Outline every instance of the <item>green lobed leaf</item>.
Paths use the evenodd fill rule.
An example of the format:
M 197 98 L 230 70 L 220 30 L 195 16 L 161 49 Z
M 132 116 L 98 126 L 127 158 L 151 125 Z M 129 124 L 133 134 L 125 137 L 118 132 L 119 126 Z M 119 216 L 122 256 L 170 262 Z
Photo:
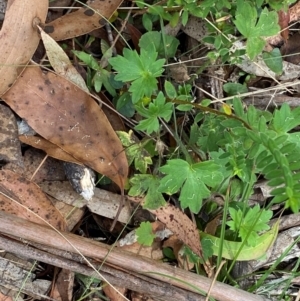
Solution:
M 151 224 L 148 220 L 147 222 L 142 222 L 139 227 L 139 228 L 136 229 L 137 240 L 139 244 L 146 246 L 151 246 L 156 236 L 155 235 L 153 232 Z
M 167 123 L 170 119 L 172 115 L 173 110 L 173 104 L 169 102 L 166 103 L 166 100 L 162 92 L 160 91 L 156 98 L 150 103 L 148 108 L 145 108 L 142 104 L 135 107 L 138 113 L 147 119 L 140 121 L 138 125 L 134 129 L 141 130 L 145 130 L 149 135 L 153 132 L 157 132 L 159 129 L 159 123 L 158 118 L 163 118 Z
M 261 209 L 258 205 L 251 208 L 250 207 L 244 217 L 240 209 L 237 210 L 233 208 L 229 208 L 229 212 L 232 219 L 232 221 L 227 222 L 227 224 L 231 230 L 239 232 L 239 237 L 241 237 L 242 241 L 246 240 L 247 244 L 251 246 L 255 246 L 257 242 L 258 237 L 258 232 L 270 229 L 268 223 L 272 216 L 272 210 L 267 210 Z
M 162 33 L 157 31 L 150 31 L 142 35 L 139 41 L 139 46 L 144 49 L 147 49 L 152 46 L 156 53 L 157 52 L 159 57 L 170 58 L 175 56 L 177 49 L 179 45 L 179 41 L 175 37 L 168 35 Z
M 161 181 L 158 190 L 169 194 L 173 194 L 181 190 L 179 199 L 181 203 L 182 208 L 189 208 L 193 213 L 198 213 L 202 205 L 202 200 L 210 195 L 210 191 L 207 186 L 213 187 L 219 184 L 223 180 L 223 176 L 218 165 L 211 161 L 196 163 L 191 165 L 182 159 L 167 160 L 167 164 L 161 167 L 160 171 L 166 175 Z
M 145 194 L 145 201 L 143 207 L 145 208 L 152 209 L 156 209 L 161 206 L 164 206 L 166 203 L 161 193 L 161 192 L 158 191 L 157 187 L 158 187 L 160 183 L 160 179 L 155 176 L 153 176 L 149 174 L 139 174 L 135 175 L 130 179 L 130 183 L 132 186 L 129 191 L 128 194 L 131 196 L 144 196 Z
M 145 96 L 150 97 L 153 92 L 157 90 L 157 77 L 161 76 L 165 59 L 157 59 L 157 52 L 154 51 L 152 47 L 148 47 L 148 49 L 146 50 L 142 48 L 139 56 L 136 51 L 129 50 L 126 47 L 123 51 L 123 56 L 118 55 L 117 57 L 110 58 L 109 62 L 112 66 L 118 73 L 115 77 L 115 79 L 120 81 L 127 82 L 132 82 L 129 91 L 132 92 L 132 99 L 133 103 L 137 103 L 141 98 Z
M 257 12 L 255 8 L 249 2 L 245 1 L 237 1 L 237 9 L 234 23 L 236 26 L 238 30 L 243 36 L 247 38 L 252 36 L 252 32 L 255 27 L 257 16 Z
M 251 60 L 253 60 L 257 55 L 261 53 L 264 48 L 266 42 L 260 37 L 249 37 L 247 40 L 246 48 L 246 52 Z
M 280 30 L 280 28 L 278 24 L 278 16 L 277 12 L 273 11 L 270 12 L 265 6 L 260 15 L 259 19 L 252 33 L 253 35 L 258 37 L 263 36 L 271 36 L 277 34 Z

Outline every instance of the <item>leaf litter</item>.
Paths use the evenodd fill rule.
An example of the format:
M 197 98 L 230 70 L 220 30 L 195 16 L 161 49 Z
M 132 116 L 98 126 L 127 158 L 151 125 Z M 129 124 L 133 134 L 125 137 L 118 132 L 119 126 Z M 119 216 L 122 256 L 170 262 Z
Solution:
M 41 137 L 31 137 L 21 136 L 20 140 L 33 146 L 37 143 L 44 144 L 41 148 L 45 150 L 49 155 L 65 161 L 81 163 L 91 167 L 98 172 L 107 176 L 123 190 L 127 178 L 128 164 L 121 144 L 112 127 L 100 108 L 88 94 L 77 87 L 68 81 L 64 79 L 72 64 L 63 57 L 52 57 L 51 64 L 59 75 L 42 71 L 39 67 L 31 65 L 24 70 L 37 46 L 39 39 L 36 28 L 27 31 L 34 42 L 27 50 L 28 40 L 22 39 L 9 45 L 9 51 L 15 47 L 26 50 L 21 52 L 21 60 L 16 60 L 14 54 L 11 64 L 17 68 L 0 68 L 0 93 L 5 93 L 3 98 L 19 116 L 27 120 Z M 2 210 L 13 213 L 36 222 L 41 222 L 35 215 L 26 210 L 21 210 L 15 202 L 11 202 L 12 198 L 40 216 L 60 230 L 66 229 L 65 220 L 37 185 L 21 176 L 9 170 L 1 170 L 0 191 L 9 196 L 1 199 Z M 63 40 L 84 34 L 104 25 L 103 21 L 111 16 L 122 1 L 96 1 L 88 1 L 89 8 L 84 6 L 73 13 L 66 15 L 43 26 L 46 31 L 56 40 Z M 171 205 L 167 205 L 155 210 L 151 210 L 164 225 L 169 229 L 197 255 L 202 256 L 201 245 L 197 227 L 183 211 Z M 8 13 L 13 11 L 8 9 L 3 27 L 0 33 L 0 37 L 7 33 L 8 23 L 13 29 L 18 27 Z M 42 30 L 42 34 L 46 49 L 49 44 L 57 48 L 48 49 L 48 57 L 61 50 Z M 23 0 L 23 7 L 29 7 L 37 2 Z M 42 13 L 42 8 L 35 5 L 41 17 L 42 22 L 45 17 Z M 134 36 L 138 33 L 133 26 L 130 30 Z M 79 78 L 78 73 L 73 69 L 72 76 Z M 9 1 L 9 4 L 16 3 L 20 5 L 20 1 Z M 3 82 L 1 74 L 8 74 Z M 79 84 L 85 91 L 85 83 Z M 6 90 L 14 83 L 16 84 L 8 91 Z M 58 64 L 64 59 L 63 65 Z M 189 27 L 184 32 L 188 34 Z

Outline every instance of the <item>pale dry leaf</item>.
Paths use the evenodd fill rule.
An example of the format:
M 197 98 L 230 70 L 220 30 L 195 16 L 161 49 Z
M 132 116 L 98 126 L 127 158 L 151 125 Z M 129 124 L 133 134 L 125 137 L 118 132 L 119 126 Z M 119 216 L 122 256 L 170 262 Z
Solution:
M 36 223 L 49 226 L 44 221 L 49 223 L 58 230 L 65 231 L 67 227 L 64 219 L 58 210 L 54 206 L 48 198 L 36 184 L 13 172 L 8 170 L 0 170 L 0 210 L 13 214 Z M 23 206 L 18 205 L 19 202 Z
M 122 2 L 124 0 L 92 0 L 87 2 L 87 5 L 76 11 L 72 13 L 63 16 L 45 25 L 44 30 L 53 38 L 57 41 L 62 40 L 73 38 L 90 32 L 103 26 L 108 19 L 112 16 Z
M 5 17 L 0 33 L 1 46 L 0 49 L 0 96 L 2 96 L 14 83 L 29 61 L 32 57 L 38 45 L 40 39 L 38 31 L 35 25 L 41 22 L 45 22 L 48 8 L 48 0 L 9 0 L 7 6 Z
M 128 170 L 128 164 L 126 156 L 121 143 L 118 137 L 101 109 L 95 101 L 86 93 L 67 80 L 51 72 L 45 73 L 38 67 L 29 66 L 22 74 L 19 78 L 18 83 L 3 96 L 3 100 L 20 116 L 25 119 L 32 128 L 40 135 L 54 144 L 61 148 L 83 164 L 108 177 L 112 180 L 122 189 L 126 181 Z
M 54 39 L 47 34 L 39 27 L 38 27 L 40 31 L 42 40 L 46 50 L 47 55 L 51 65 L 55 71 L 55 72 L 68 80 L 72 82 L 83 90 L 89 93 L 89 91 L 83 78 L 72 64 L 64 51 Z

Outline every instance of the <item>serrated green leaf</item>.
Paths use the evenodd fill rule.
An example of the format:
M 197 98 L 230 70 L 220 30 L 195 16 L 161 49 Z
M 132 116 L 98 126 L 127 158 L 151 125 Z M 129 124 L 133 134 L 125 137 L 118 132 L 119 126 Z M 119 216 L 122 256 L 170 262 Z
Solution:
M 137 240 L 139 244 L 146 246 L 151 246 L 155 238 L 155 234 L 153 232 L 151 224 L 148 220 L 147 222 L 142 222 L 139 227 L 139 228 L 136 229 Z
M 133 175 L 135 176 L 129 180 L 132 186 L 129 191 L 128 194 L 132 196 L 144 196 L 145 194 L 145 202 L 143 206 L 145 208 L 152 209 L 156 209 L 161 206 L 164 206 L 166 203 L 162 195 L 157 189 L 160 183 L 160 179 L 155 176 L 154 176 L 147 174 L 141 174 L 137 175 Z
M 138 125 L 134 129 L 145 131 L 144 130 L 149 134 L 153 132 L 157 132 L 159 129 L 159 123 L 158 119 L 159 117 L 164 119 L 167 123 L 170 119 L 172 115 L 173 110 L 173 104 L 169 102 L 167 104 L 165 98 L 162 92 L 160 91 L 156 98 L 150 103 L 148 108 L 145 108 L 142 104 L 135 107 L 138 113 L 147 119 L 140 121 Z
M 267 210 L 261 209 L 258 205 L 251 208 L 249 208 L 244 217 L 241 210 L 237 210 L 233 208 L 229 208 L 229 212 L 232 219 L 232 221 L 226 222 L 230 229 L 234 231 L 238 231 L 240 237 L 241 237 L 242 241 L 246 240 L 247 244 L 251 246 L 255 246 L 258 238 L 258 232 L 270 229 L 268 223 L 272 216 L 272 210 Z
M 272 125 L 274 129 L 277 133 L 285 133 L 291 130 L 300 124 L 300 108 L 298 107 L 292 111 L 291 110 L 288 104 L 284 103 L 279 110 L 275 110 Z
M 199 212 L 202 204 L 202 200 L 210 195 L 210 191 L 207 186 L 213 187 L 221 182 L 223 178 L 219 165 L 218 165 L 211 161 L 202 162 L 190 165 L 186 161 L 179 159 L 168 160 L 167 164 L 161 167 L 160 171 L 166 175 L 161 181 L 158 190 L 169 194 L 173 194 L 177 192 L 181 189 L 179 200 L 183 209 L 189 207 L 191 211 L 195 213 Z
M 270 12 L 265 6 L 260 15 L 259 19 L 252 33 L 252 35 L 257 37 L 266 36 L 271 36 L 277 34 L 280 30 L 280 28 L 278 24 L 278 16 L 277 12 L 273 11 Z
M 115 77 L 115 79 L 120 81 L 127 82 L 131 82 L 131 85 L 128 91 L 132 92 L 132 99 L 133 103 L 137 103 L 141 98 L 145 96 L 150 97 L 153 92 L 157 90 L 157 77 L 161 76 L 163 71 L 163 67 L 165 60 L 161 59 L 157 60 L 157 52 L 154 51 L 152 47 L 148 47 L 148 50 L 141 48 L 140 56 L 134 49 L 134 51 L 124 48 L 123 53 L 123 57 L 119 55 L 108 60 L 112 66 L 118 73 Z
M 255 8 L 249 2 L 245 1 L 237 1 L 237 5 L 236 18 L 234 22 L 238 30 L 243 36 L 247 38 L 252 36 L 252 32 L 255 27 L 257 16 L 257 12 Z
M 265 41 L 265 40 L 260 37 L 249 37 L 247 40 L 246 48 L 246 52 L 251 60 L 253 60 L 257 55 L 261 53 L 264 48 L 266 42 Z

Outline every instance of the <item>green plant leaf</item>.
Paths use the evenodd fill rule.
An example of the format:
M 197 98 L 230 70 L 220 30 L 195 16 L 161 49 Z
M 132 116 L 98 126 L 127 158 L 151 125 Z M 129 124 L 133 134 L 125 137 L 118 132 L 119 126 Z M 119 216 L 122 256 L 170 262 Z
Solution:
M 284 103 L 279 110 L 275 110 L 274 115 L 274 117 L 272 123 L 272 128 L 278 133 L 286 133 L 300 124 L 300 107 L 298 107 L 292 111 L 288 105 L 288 104 Z
M 282 56 L 279 49 L 278 48 L 274 48 L 271 52 L 263 52 L 262 56 L 266 64 L 271 70 L 277 74 L 282 74 L 283 68 L 283 63 Z
M 136 229 L 137 240 L 139 244 L 146 246 L 151 246 L 155 238 L 155 234 L 153 233 L 151 224 L 148 220 L 147 222 L 142 222 L 139 227 L 139 228 Z
M 243 261 L 256 260 L 260 258 L 265 255 L 268 250 L 274 242 L 278 234 L 279 222 L 276 222 L 274 226 L 268 231 L 258 237 L 254 246 L 247 245 L 243 242 L 239 242 L 224 240 L 221 243 L 221 239 L 203 232 L 200 232 L 200 236 L 202 237 L 201 242 L 203 245 L 204 253 L 205 251 L 204 245 L 209 244 L 209 246 L 212 250 L 213 255 L 218 256 L 220 247 L 223 246 L 222 253 L 222 257 L 231 260 L 235 259 L 239 261 Z
M 175 99 L 177 97 L 177 93 L 175 88 L 174 85 L 170 82 L 169 81 L 165 81 L 164 87 L 167 95 L 170 99 Z
M 133 162 L 134 162 L 135 167 L 137 171 L 138 169 L 141 173 L 145 174 L 149 165 L 152 164 L 152 160 L 148 152 L 145 150 L 143 145 L 134 134 L 132 130 L 131 130 L 127 133 L 122 131 L 118 131 L 117 133 L 125 149 L 129 165 Z
M 147 119 L 140 121 L 138 125 L 134 128 L 141 131 L 145 130 L 149 135 L 153 132 L 157 132 L 159 129 L 159 123 L 158 118 L 162 118 L 166 121 L 168 122 L 170 120 L 173 110 L 172 111 L 173 105 L 173 104 L 169 102 L 167 104 L 165 98 L 162 92 L 159 92 L 158 96 L 151 102 L 150 103 L 148 108 L 144 108 L 143 104 L 137 105 L 135 107 L 138 113 Z
M 99 69 L 99 65 L 96 59 L 91 55 L 83 51 L 79 51 L 73 50 L 72 52 L 82 61 L 89 67 L 92 69 L 97 71 Z
M 256 22 L 257 18 L 257 12 L 253 5 L 246 1 L 237 1 L 237 9 L 234 23 L 239 31 L 243 36 L 247 38 L 252 36 L 252 32 L 255 27 Z
M 244 93 L 248 92 L 248 90 L 246 86 L 239 83 L 227 83 L 223 85 L 224 92 L 225 91 L 229 96 L 231 95 L 235 95 Z
M 162 32 L 154 31 L 149 31 L 142 36 L 139 41 L 139 46 L 144 49 L 147 49 L 152 46 L 158 54 L 159 57 L 170 58 L 175 56 L 177 49 L 179 45 L 179 41 L 175 37 L 168 35 L 160 33 Z
M 160 76 L 163 71 L 163 67 L 165 60 L 161 59 L 157 60 L 157 52 L 155 52 L 151 46 L 146 50 L 142 48 L 140 56 L 135 50 L 133 51 L 126 48 L 123 51 L 123 56 L 119 55 L 110 59 L 109 58 L 109 62 L 118 73 L 114 79 L 122 81 L 125 83 L 130 81 L 131 83 L 129 90 L 132 94 L 132 99 L 133 103 L 137 103 L 141 98 L 145 96 L 150 97 L 153 92 L 157 90 L 157 82 L 156 78 Z
M 258 15 L 256 8 L 250 2 L 246 1 L 239 0 L 237 3 L 237 9 L 235 18 L 234 23 L 239 31 L 243 36 L 247 38 L 246 51 L 250 59 L 254 59 L 263 49 L 265 42 L 261 37 L 276 35 L 280 30 L 278 23 L 278 18 L 277 13 L 273 11 L 269 12 L 267 8 L 263 9 L 257 22 Z
M 163 197 L 161 192 L 158 191 L 158 187 L 160 183 L 160 179 L 155 176 L 148 174 L 139 174 L 135 175 L 130 179 L 130 183 L 132 186 L 129 191 L 128 194 L 131 196 L 144 196 L 145 194 L 145 200 L 143 207 L 145 208 L 152 209 L 156 209 L 161 206 L 164 206 L 166 203 Z
M 232 221 L 228 221 L 227 224 L 231 230 L 239 233 L 239 237 L 241 237 L 242 241 L 246 240 L 247 244 L 254 247 L 257 243 L 258 236 L 258 232 L 269 229 L 268 223 L 272 215 L 272 210 L 267 210 L 261 209 L 258 205 L 254 207 L 249 209 L 244 217 L 240 209 L 237 210 L 233 208 L 229 208 L 229 212 L 232 219 Z
M 182 208 L 189 208 L 193 213 L 198 213 L 202 205 L 202 200 L 210 195 L 210 191 L 207 186 L 213 187 L 222 181 L 223 177 L 222 173 L 219 170 L 219 166 L 213 162 L 209 161 L 191 164 L 181 159 L 175 159 L 171 160 L 168 160 L 167 164 L 161 167 L 160 171 L 166 175 L 160 182 L 158 191 L 167 193 L 171 195 L 181 190 L 179 199 L 181 203 Z
M 135 109 L 133 104 L 131 100 L 131 96 L 129 92 L 124 92 L 116 101 L 116 108 L 118 111 L 119 112 L 126 117 L 131 118 L 135 113 Z
M 249 37 L 247 41 L 246 50 L 247 53 L 250 59 L 252 60 L 260 53 L 261 53 L 265 45 L 265 41 L 260 37 Z

